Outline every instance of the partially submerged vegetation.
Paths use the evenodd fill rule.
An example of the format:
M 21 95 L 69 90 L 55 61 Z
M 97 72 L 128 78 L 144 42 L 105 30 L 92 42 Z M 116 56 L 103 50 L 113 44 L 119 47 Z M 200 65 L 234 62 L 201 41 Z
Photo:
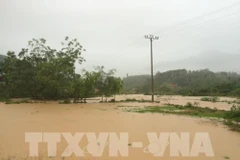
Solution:
M 235 100 L 229 101 L 231 100 L 225 100 L 221 101 L 219 97 L 215 96 L 211 96 L 209 97 L 203 97 L 199 100 L 203 101 L 214 102 L 212 103 L 219 102 L 224 102 L 230 104 L 240 104 L 240 98 L 238 98 Z
M 9 99 L 5 101 L 5 104 L 15 104 L 28 103 L 33 103 L 31 101 L 27 100 L 14 101 Z
M 202 96 L 201 101 L 207 101 L 214 102 L 218 102 L 220 100 L 219 97 L 213 96 L 211 97 L 203 97 Z
M 85 104 L 87 98 L 97 96 L 108 97 L 119 93 L 122 87 L 122 82 L 121 78 L 115 77 L 115 70 L 113 69 L 106 72 L 103 66 L 95 67 L 93 72 L 83 70 L 81 75 L 75 72 L 75 62 L 82 64 L 85 60 L 82 56 L 82 52 L 84 52 L 83 46 L 75 39 L 70 40 L 67 36 L 62 44 L 61 49 L 54 49 L 47 45 L 45 39 L 34 39 L 27 44 L 29 44 L 28 48 L 24 48 L 17 54 L 14 52 L 9 51 L 3 62 L 0 62 L 0 97 L 4 102 L 4 99 L 21 98 L 29 98 L 41 100 L 64 100 L 63 103 L 69 102 L 69 99 L 74 99 L 74 103 L 84 102 Z
M 125 100 L 120 101 L 123 102 L 139 102 L 139 103 L 152 102 L 150 100 L 146 100 L 144 99 L 138 100 L 134 98 L 128 98 Z
M 224 102 L 230 104 L 240 104 L 240 98 L 236 99 L 238 100 L 229 101 L 229 100 L 220 101 L 220 102 Z
M 234 105 L 233 106 L 230 111 L 220 110 L 208 108 L 209 107 L 202 108 L 192 104 L 193 103 L 187 103 L 187 104 L 183 106 L 179 105 L 168 105 L 160 107 L 161 106 L 155 106 L 140 108 L 129 108 L 125 110 L 129 112 L 148 113 L 155 113 L 172 114 L 189 116 L 202 117 L 214 119 L 217 119 L 221 121 L 225 124 L 229 126 L 231 130 L 238 131 L 240 131 L 240 106 Z

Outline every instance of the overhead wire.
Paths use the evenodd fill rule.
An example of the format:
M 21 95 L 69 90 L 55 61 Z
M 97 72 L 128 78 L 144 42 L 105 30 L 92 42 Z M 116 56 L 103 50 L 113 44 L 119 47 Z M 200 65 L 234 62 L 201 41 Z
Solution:
M 166 28 L 153 32 L 153 34 L 154 34 L 166 31 L 167 30 L 175 28 L 178 28 L 185 25 L 197 20 L 198 19 L 204 18 L 204 17 L 216 14 L 217 13 L 225 11 L 237 6 L 240 5 L 240 3 L 239 1 L 230 5 L 213 11 L 206 13 L 205 13 L 201 15 L 187 20 L 170 26 Z M 233 15 L 239 12 L 240 10 L 237 11 L 229 14 L 228 14 L 209 20 L 203 22 L 192 26 L 186 27 L 188 28 L 192 27 L 196 27 L 209 22 L 219 19 L 229 16 Z M 141 39 L 143 39 L 143 36 L 140 37 L 136 39 L 131 43 L 126 46 L 128 48 L 136 44 L 136 42 L 137 42 Z M 181 31 L 187 28 L 182 28 L 176 31 L 168 32 L 166 33 L 169 33 Z M 162 34 L 164 34 L 163 32 Z

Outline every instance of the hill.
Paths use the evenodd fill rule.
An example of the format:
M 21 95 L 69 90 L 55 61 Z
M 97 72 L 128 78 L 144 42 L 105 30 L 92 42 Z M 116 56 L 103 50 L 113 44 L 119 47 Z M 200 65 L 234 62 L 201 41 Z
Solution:
M 235 96 L 240 96 L 240 74 L 233 72 L 213 72 L 207 69 L 198 70 L 192 71 L 188 71 L 184 69 L 177 70 L 173 70 L 165 72 L 159 72 L 154 76 L 155 82 L 155 94 L 177 94 L 181 95 L 202 96 L 208 95 Z M 126 93 L 140 93 L 147 94 L 151 93 L 151 81 L 150 76 L 146 75 L 139 75 L 137 76 L 133 76 L 127 77 L 123 79 L 124 89 L 123 91 Z
M 199 69 L 207 68 L 212 71 L 217 72 L 225 71 L 225 72 L 229 71 L 233 71 L 239 73 L 240 73 L 240 68 L 238 67 L 239 65 L 240 54 L 232 54 L 215 51 L 210 51 L 212 52 L 206 52 L 199 55 L 175 61 L 171 61 L 165 62 L 156 63 L 155 68 L 157 70 L 162 71 L 160 72 L 171 70 L 175 70 L 181 68 L 181 69 L 194 70 L 201 70 Z
M 142 87 L 143 86 L 144 86 L 146 82 L 150 77 L 150 75 L 137 75 L 135 76 L 129 76 L 125 78 L 123 78 L 123 91 L 126 93 L 139 93 Z

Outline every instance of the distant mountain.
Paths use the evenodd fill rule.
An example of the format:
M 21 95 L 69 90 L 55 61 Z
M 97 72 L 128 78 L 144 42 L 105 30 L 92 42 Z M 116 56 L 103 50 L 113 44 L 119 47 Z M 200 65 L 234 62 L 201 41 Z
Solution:
M 215 72 L 224 71 L 230 71 L 240 73 L 240 69 L 239 65 L 240 61 L 240 54 L 231 54 L 215 52 L 216 53 L 210 52 L 206 53 L 204 53 L 200 55 L 193 57 L 176 61 L 166 62 L 161 62 L 156 64 L 155 66 L 155 70 L 160 71 L 165 71 L 178 69 L 197 70 L 206 68 Z

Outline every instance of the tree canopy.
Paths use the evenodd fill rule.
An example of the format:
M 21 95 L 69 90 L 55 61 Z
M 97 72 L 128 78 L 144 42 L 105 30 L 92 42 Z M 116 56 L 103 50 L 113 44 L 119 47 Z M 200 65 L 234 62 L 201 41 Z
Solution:
M 34 39 L 28 42 L 28 48 L 23 48 L 19 54 L 9 51 L 5 60 L 0 66 L 0 74 L 3 75 L 3 82 L 0 86 L 0 89 L 4 96 L 10 98 L 16 98 L 29 97 L 37 99 L 64 99 L 73 98 L 77 102 L 84 99 L 86 102 L 86 98 L 97 96 L 110 96 L 119 93 L 122 86 L 122 82 L 120 78 L 114 77 L 115 70 L 110 70 L 109 72 L 105 72 L 103 67 L 96 67 L 93 72 L 85 71 L 81 74 L 77 74 L 75 71 L 75 63 L 82 64 L 85 60 L 82 56 L 82 52 L 85 51 L 80 43 L 75 39 L 70 39 L 66 37 L 60 49 L 58 50 L 46 45 L 46 39 Z

